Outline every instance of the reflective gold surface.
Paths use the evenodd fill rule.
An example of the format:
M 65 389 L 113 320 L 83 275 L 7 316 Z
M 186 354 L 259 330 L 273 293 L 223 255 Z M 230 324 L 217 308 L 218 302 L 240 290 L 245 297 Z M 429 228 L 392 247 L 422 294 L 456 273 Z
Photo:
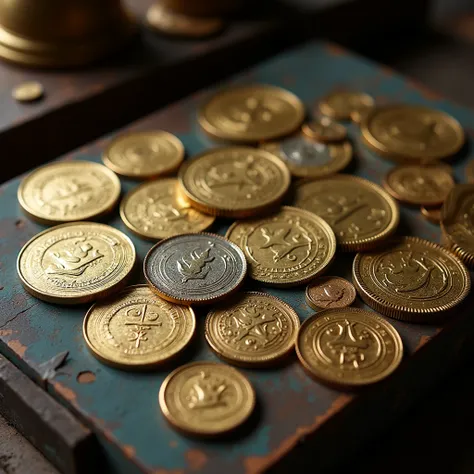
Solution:
M 372 108 L 375 104 L 374 99 L 369 95 L 363 92 L 347 91 L 338 91 L 328 95 L 322 99 L 319 105 L 320 111 L 324 114 L 336 120 L 349 120 L 354 116 L 352 115 L 360 110 L 367 110 L 367 108 Z
M 310 122 L 303 124 L 302 131 L 306 136 L 320 142 L 325 143 L 344 140 L 347 135 L 347 130 L 343 125 L 336 122 L 327 117 L 320 117 L 314 119 Z
M 305 294 L 306 303 L 312 308 L 316 310 L 323 309 L 328 309 L 343 308 L 352 305 L 356 297 L 356 291 L 353 285 L 343 278 L 335 276 L 328 276 L 326 277 L 320 277 L 314 280 L 307 286 Z
M 12 97 L 16 100 L 20 102 L 32 102 L 38 100 L 43 97 L 44 93 L 43 87 L 40 82 L 33 81 L 25 82 L 15 87 L 12 92 Z

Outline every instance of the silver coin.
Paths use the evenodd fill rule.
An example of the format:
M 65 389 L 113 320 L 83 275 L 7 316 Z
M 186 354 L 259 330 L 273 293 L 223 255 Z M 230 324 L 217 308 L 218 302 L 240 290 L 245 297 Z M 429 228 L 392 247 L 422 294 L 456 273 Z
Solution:
M 303 166 L 324 166 L 333 160 L 328 146 L 324 144 L 316 142 L 306 139 L 302 136 L 297 136 L 282 141 L 280 145 L 281 152 L 284 159 L 296 165 Z
M 247 265 L 244 253 L 237 245 L 220 236 L 207 233 L 197 233 L 195 234 L 186 234 L 166 239 L 155 245 L 148 253 L 144 262 L 144 274 L 152 289 L 165 299 L 176 303 L 187 304 L 204 304 L 221 299 L 237 290 L 243 281 L 247 270 Z

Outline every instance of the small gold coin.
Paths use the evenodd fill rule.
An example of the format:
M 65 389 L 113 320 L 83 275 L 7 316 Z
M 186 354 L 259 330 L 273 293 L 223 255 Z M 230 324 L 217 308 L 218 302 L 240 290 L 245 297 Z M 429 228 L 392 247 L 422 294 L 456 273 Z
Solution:
M 127 227 L 136 234 L 147 239 L 156 240 L 162 239 L 185 233 L 200 232 L 209 228 L 213 223 L 215 218 L 193 209 L 178 190 L 178 180 L 174 178 L 169 178 L 144 183 L 130 191 L 121 202 L 120 211 L 121 218 Z
M 66 304 L 76 304 L 89 302 L 107 296 L 123 286 L 133 269 L 136 257 L 135 249 L 130 239 L 123 233 L 107 225 L 95 223 L 80 222 L 60 225 L 46 230 L 38 234 L 26 243 L 18 255 L 17 270 L 23 286 L 34 296 L 47 302 Z
M 419 163 L 450 157 L 458 152 L 464 144 L 465 138 L 463 129 L 459 122 L 451 116 L 441 111 L 427 107 L 407 105 L 391 105 L 393 106 L 378 107 L 369 114 L 361 125 L 362 138 L 367 146 L 383 156 L 402 162 Z
M 12 92 L 12 97 L 16 100 L 20 102 L 32 102 L 38 100 L 44 96 L 44 90 L 42 84 L 38 82 L 34 81 L 28 81 L 30 82 L 25 82 L 15 87 Z
M 347 137 L 347 130 L 343 125 L 338 123 L 327 117 L 321 117 L 313 120 L 313 121 L 303 124 L 302 131 L 308 138 L 324 143 L 337 142 L 343 140 Z
M 334 259 L 336 248 L 336 239 L 329 225 L 321 218 L 311 213 L 285 205 L 278 213 L 264 218 L 236 222 L 227 230 L 226 237 L 242 249 L 249 265 L 249 276 L 255 280 L 274 286 L 293 286 L 303 284 L 325 271 Z
M 253 292 L 246 292 L 238 294 L 233 298 L 209 313 L 206 319 L 206 327 L 205 332 L 206 340 L 219 357 L 231 363 L 242 366 L 266 366 L 282 358 L 293 350 L 300 324 L 298 315 L 290 306 L 280 299 L 265 293 Z
M 196 324 L 194 312 L 191 308 L 170 303 L 162 299 L 151 291 L 146 284 L 128 287 L 110 298 L 92 306 L 86 314 L 83 325 L 83 334 L 86 342 L 93 355 L 106 364 L 116 367 L 128 369 L 151 368 L 172 358 L 184 349 L 190 341 L 194 333 Z
M 298 357 L 304 368 L 312 377 L 329 385 L 339 387 L 354 388 L 378 382 L 393 373 L 401 362 L 403 354 L 403 345 L 400 336 L 394 327 L 374 312 L 353 308 L 329 309 L 308 318 L 301 326 L 297 339 L 296 350 Z
M 127 177 L 138 179 L 147 179 L 154 178 L 172 173 L 178 169 L 184 158 L 185 151 L 182 142 L 175 136 L 167 132 L 161 131 L 151 131 L 149 132 L 140 132 L 124 134 L 119 136 L 111 142 L 104 152 L 102 157 L 104 164 L 118 174 Z
M 356 297 L 356 291 L 353 285 L 343 278 L 332 276 L 320 277 L 313 281 L 307 286 L 305 294 L 307 304 L 315 310 L 324 309 L 343 308 L 352 305 Z
M 425 219 L 434 224 L 440 225 L 441 219 L 441 208 L 432 208 L 424 206 L 421 206 L 420 209 L 421 214 Z
M 393 318 L 414 322 L 431 322 L 445 316 L 468 295 L 470 288 L 470 276 L 462 262 L 454 255 L 439 245 L 416 237 L 403 237 L 393 241 L 391 245 L 377 252 L 357 254 L 353 264 L 353 281 L 356 288 L 364 302 L 379 312 Z
M 242 218 L 257 215 L 279 204 L 289 188 L 291 176 L 287 166 L 278 158 L 266 151 L 247 147 L 226 147 L 210 150 L 184 163 L 179 172 L 179 182 L 182 190 L 193 207 L 205 213 L 218 216 Z
M 199 115 L 199 122 L 204 131 L 216 139 L 252 143 L 273 139 L 292 133 L 300 126 L 304 119 L 305 113 L 303 104 L 299 98 L 289 91 L 278 87 L 266 85 L 255 85 L 230 88 L 225 89 L 217 94 L 204 106 Z
M 103 165 L 93 162 L 76 160 L 53 163 L 38 168 L 23 179 L 19 187 L 17 196 L 20 204 L 26 214 L 33 219 L 43 224 L 53 224 L 97 218 L 111 211 L 119 199 L 121 187 L 118 177 Z
M 352 121 L 353 122 L 359 125 L 364 122 L 369 114 L 373 111 L 375 104 L 371 104 L 373 105 L 361 105 L 356 109 L 354 109 L 351 113 L 350 117 Z
M 312 212 L 325 220 L 333 229 L 340 249 L 346 251 L 360 251 L 372 248 L 394 233 L 399 221 L 399 211 L 397 203 L 382 188 L 367 180 L 358 177 L 345 175 L 335 175 L 322 180 L 304 180 L 297 184 L 294 196 L 294 205 Z
M 254 410 L 256 399 L 254 389 L 246 377 L 240 372 L 228 365 L 203 361 L 188 364 L 180 367 L 174 371 L 164 380 L 159 393 L 159 401 L 160 407 L 167 421 L 177 429 L 187 434 L 201 436 L 214 436 L 232 431 L 246 421 Z
M 465 168 L 465 175 L 468 183 L 474 183 L 474 158 L 473 160 L 469 161 Z
M 375 103 L 374 99 L 370 95 L 361 92 L 339 91 L 340 92 L 335 92 L 328 95 L 320 102 L 319 107 L 322 113 L 336 120 L 350 120 L 353 112 L 362 108 L 373 107 Z

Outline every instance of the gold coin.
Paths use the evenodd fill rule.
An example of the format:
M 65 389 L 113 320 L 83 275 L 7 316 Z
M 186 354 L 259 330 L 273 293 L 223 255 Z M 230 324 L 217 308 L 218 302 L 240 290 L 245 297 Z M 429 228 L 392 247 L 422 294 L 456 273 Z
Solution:
M 358 177 L 345 175 L 335 175 L 322 180 L 305 180 L 297 184 L 294 196 L 294 205 L 312 212 L 325 220 L 332 228 L 336 236 L 338 247 L 345 251 L 358 251 L 372 248 L 394 233 L 399 221 L 399 211 L 397 203 L 382 188 L 367 180 Z
M 278 87 L 266 85 L 254 85 L 228 88 L 218 93 L 204 106 L 199 115 L 199 122 L 204 131 L 215 138 L 229 141 L 254 143 L 260 141 L 274 139 L 292 133 L 300 126 L 304 119 L 305 113 L 303 104 L 299 98 L 287 90 Z
M 344 308 L 342 309 L 328 309 L 308 318 L 301 326 L 297 339 L 296 350 L 298 357 L 304 368 L 312 377 L 329 385 L 339 387 L 354 388 L 378 382 L 393 373 L 401 362 L 403 354 L 403 345 L 400 336 L 394 327 L 376 313 L 356 308 Z
M 412 165 L 403 165 L 393 168 L 386 176 L 383 183 L 386 190 L 395 198 L 403 202 L 417 205 L 436 206 L 442 204 L 455 184 L 450 167 L 442 165 L 432 165 L 428 166 Z
M 362 138 L 366 145 L 378 153 L 396 161 L 407 162 L 426 162 L 433 160 L 447 158 L 457 153 L 463 145 L 465 140 L 463 128 L 457 120 L 444 112 L 426 107 L 407 105 L 393 105 L 375 108 L 366 118 L 361 126 Z
M 194 313 L 191 308 L 170 303 L 162 299 L 151 291 L 147 285 L 135 285 L 127 288 L 110 298 L 92 306 L 86 314 L 83 325 L 83 334 L 90 351 L 101 361 L 112 366 L 127 369 L 151 368 L 174 357 L 186 347 L 194 334 L 196 322 Z
M 350 120 L 353 112 L 362 108 L 373 107 L 375 103 L 374 99 L 370 95 L 361 92 L 339 91 L 340 92 L 335 92 L 328 95 L 320 102 L 319 107 L 322 113 L 336 120 Z
M 312 308 L 316 310 L 323 309 L 343 308 L 352 305 L 356 297 L 356 291 L 353 285 L 343 278 L 332 276 L 320 277 L 313 281 L 307 286 L 305 294 L 306 303 Z
M 179 182 L 182 190 L 192 206 L 201 211 L 212 215 L 239 218 L 257 215 L 271 207 L 278 205 L 286 193 L 290 185 L 291 177 L 287 167 L 281 160 L 267 151 L 246 147 L 225 147 L 207 151 L 195 158 L 184 163 L 179 172 Z
M 351 112 L 350 117 L 352 121 L 353 122 L 359 125 L 364 122 L 369 114 L 373 111 L 375 104 L 371 104 L 373 105 L 359 105 L 359 107 Z
M 440 225 L 441 219 L 441 208 L 432 208 L 424 206 L 421 206 L 420 209 L 421 214 L 424 218 L 430 222 L 435 224 Z
M 226 237 L 242 249 L 249 265 L 249 276 L 255 280 L 274 286 L 293 286 L 303 284 L 325 271 L 334 259 L 336 248 L 336 239 L 329 225 L 321 218 L 311 213 L 291 207 L 285 206 L 277 213 L 268 217 L 236 222 L 227 230 Z
M 136 257 L 135 249 L 130 239 L 123 233 L 107 225 L 95 223 L 80 222 L 60 225 L 46 230 L 38 234 L 26 243 L 18 255 L 17 270 L 23 286 L 34 296 L 47 302 L 66 304 L 86 303 L 106 296 L 123 286 L 133 269 Z
M 139 132 L 120 135 L 110 143 L 104 152 L 102 158 L 107 167 L 108 167 L 118 174 L 128 177 L 138 179 L 147 179 L 154 178 L 172 173 L 178 169 L 184 158 L 185 151 L 182 142 L 175 136 L 167 132 L 161 131 L 151 131 L 149 132 Z
M 469 162 L 465 168 L 465 174 L 466 178 L 469 183 L 474 183 L 474 159 L 470 161 Z
M 44 90 L 42 84 L 38 82 L 34 81 L 28 81 L 30 82 L 25 82 L 15 87 L 12 92 L 12 97 L 16 100 L 20 102 L 32 102 L 38 100 L 44 96 Z
M 18 200 L 25 213 L 34 220 L 46 224 L 52 224 L 92 219 L 103 215 L 112 210 L 119 198 L 121 189 L 119 180 L 114 173 L 101 164 L 87 161 L 67 161 L 49 164 L 38 168 L 22 180 L 18 190 Z
M 200 232 L 209 228 L 216 219 L 212 216 L 206 215 L 192 208 L 178 190 L 178 180 L 174 178 L 168 178 L 155 181 L 147 182 L 131 190 L 121 202 L 120 213 L 122 220 L 129 229 L 136 234 L 147 239 L 156 240 L 162 239 L 185 233 Z
M 300 324 L 298 315 L 290 306 L 280 299 L 265 293 L 253 292 L 237 293 L 237 295 L 209 313 L 206 319 L 205 337 L 208 343 L 218 356 L 230 363 L 242 366 L 266 366 L 282 358 L 293 350 Z
M 357 254 L 353 264 L 353 282 L 363 301 L 377 311 L 393 318 L 415 322 L 431 322 L 446 315 L 468 295 L 470 288 L 470 277 L 465 267 L 459 259 L 439 245 L 416 237 L 403 237 L 393 241 L 391 245 L 377 252 Z
M 232 431 L 246 421 L 254 410 L 256 399 L 254 389 L 248 380 L 242 373 L 227 365 L 203 361 L 187 364 L 176 369 L 164 380 L 159 393 L 159 402 L 161 410 L 169 423 L 179 430 L 187 434 L 201 436 L 214 436 Z
M 322 143 L 326 143 L 337 142 L 346 139 L 347 135 L 347 130 L 343 125 L 338 123 L 327 117 L 321 117 L 313 120 L 313 121 L 303 124 L 302 131 L 307 137 Z

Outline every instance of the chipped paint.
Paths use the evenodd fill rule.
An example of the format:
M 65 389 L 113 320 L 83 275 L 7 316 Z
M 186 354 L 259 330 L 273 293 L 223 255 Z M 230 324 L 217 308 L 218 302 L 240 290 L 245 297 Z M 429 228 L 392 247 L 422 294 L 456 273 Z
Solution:
M 133 459 L 136 454 L 136 450 L 134 446 L 130 445 L 124 445 L 122 446 L 122 450 L 125 454 L 125 456 L 129 459 Z
M 199 470 L 203 468 L 206 464 L 208 459 L 206 454 L 202 451 L 197 449 L 191 449 L 185 452 L 185 456 L 188 463 L 192 471 L 193 470 Z
M 61 383 L 57 381 L 53 381 L 51 382 L 56 392 L 60 395 L 66 400 L 73 404 L 76 404 L 77 400 L 77 396 L 75 392 L 71 389 L 65 386 Z
M 28 347 L 24 345 L 18 340 L 11 340 L 7 342 L 7 345 L 19 356 L 23 358 L 26 352 L 27 348 Z
M 4 329 L 6 330 L 0 330 L 0 337 L 2 337 L 9 336 L 13 334 L 13 330 L 9 329 Z
M 417 351 L 427 343 L 431 338 L 431 336 L 426 335 L 422 335 L 420 338 L 419 342 L 414 350 Z

